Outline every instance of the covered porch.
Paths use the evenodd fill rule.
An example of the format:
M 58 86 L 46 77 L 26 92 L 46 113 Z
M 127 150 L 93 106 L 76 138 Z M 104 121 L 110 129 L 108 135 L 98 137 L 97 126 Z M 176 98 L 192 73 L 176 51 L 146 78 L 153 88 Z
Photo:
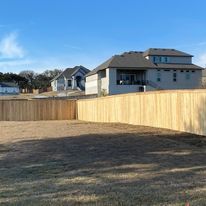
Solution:
M 146 85 L 146 70 L 129 69 L 117 69 L 116 71 L 117 85 Z

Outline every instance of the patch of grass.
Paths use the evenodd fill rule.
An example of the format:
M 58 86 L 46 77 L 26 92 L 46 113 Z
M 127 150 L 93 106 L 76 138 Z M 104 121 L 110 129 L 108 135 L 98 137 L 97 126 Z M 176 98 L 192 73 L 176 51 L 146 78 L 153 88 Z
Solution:
M 58 122 L 52 122 L 8 123 L 1 123 L 0 158 L 0 205 L 76 205 L 74 206 L 83 205 L 89 206 L 98 205 L 111 205 L 118 206 L 125 205 L 129 206 L 144 205 L 163 205 L 182 206 L 188 201 L 193 205 L 205 205 L 206 199 L 205 193 L 206 189 L 205 174 L 206 176 L 206 162 L 205 157 L 206 149 L 204 137 L 158 129 L 117 124 L 95 124 L 79 122 Z

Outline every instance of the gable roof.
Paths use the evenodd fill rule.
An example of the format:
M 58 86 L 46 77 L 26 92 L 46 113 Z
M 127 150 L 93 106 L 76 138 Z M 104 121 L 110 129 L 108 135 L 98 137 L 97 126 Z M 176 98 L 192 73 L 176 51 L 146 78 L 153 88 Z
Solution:
M 0 87 L 18 87 L 18 85 L 16 83 L 12 82 L 0 82 Z
M 80 69 L 84 71 L 86 75 L 89 71 L 90 72 L 91 71 L 86 68 L 80 65 L 81 66 L 76 66 L 73 68 L 68 68 L 63 71 L 63 72 L 58 75 L 53 79 L 50 81 L 53 81 L 57 79 L 61 76 L 63 76 L 68 79 L 72 78 L 73 75 L 80 70 Z
M 116 55 L 112 57 L 99 66 L 97 67 L 86 75 L 87 76 L 93 75 L 94 74 L 101 70 L 103 70 L 107 68 L 145 68 L 152 68 L 157 67 L 152 62 L 143 57 L 143 52 L 132 51 L 130 52 L 126 52 L 120 55 Z
M 143 55 L 144 57 L 149 56 L 174 56 L 179 57 L 177 56 L 182 57 L 193 57 L 193 55 L 188 54 L 184 52 L 174 49 L 170 49 L 156 48 L 151 48 L 147 50 L 143 53 Z

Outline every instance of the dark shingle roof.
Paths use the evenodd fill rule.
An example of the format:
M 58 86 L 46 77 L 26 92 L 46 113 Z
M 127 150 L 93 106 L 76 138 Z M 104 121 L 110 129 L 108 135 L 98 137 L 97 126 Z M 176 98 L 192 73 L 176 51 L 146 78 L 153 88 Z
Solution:
M 0 82 L 0 87 L 18 87 L 18 85 L 16 83 L 12 82 Z
M 143 52 L 139 52 L 134 51 L 130 52 L 126 52 L 120 55 L 116 55 L 112 57 L 102 64 L 87 74 L 86 76 L 89 76 L 94 74 L 101 70 L 103 70 L 107 68 L 145 68 L 154 68 L 155 66 L 152 62 L 143 57 Z
M 162 64 L 155 64 L 157 68 L 162 69 L 191 69 L 198 70 L 202 70 L 203 68 L 193 64 L 164 64 L 160 63 Z
M 72 78 L 73 75 L 80 69 L 82 69 L 85 73 L 86 74 L 91 71 L 86 68 L 80 65 L 81 66 L 76 66 L 73 68 L 68 68 L 66 69 L 52 80 L 51 81 L 58 79 L 60 76 L 63 76 L 68 79 Z
M 188 57 L 193 57 L 193 55 L 188 54 L 184 52 L 179 51 L 175 49 L 169 49 L 155 48 L 151 48 L 147 50 L 143 53 L 144 58 L 146 56 L 154 56 L 152 55 L 159 56 L 173 56 Z
M 134 51 L 130 52 L 126 52 L 121 55 L 116 55 L 112 57 L 97 67 L 85 76 L 89 76 L 97 73 L 98 71 L 103 70 L 107 68 L 131 68 L 140 69 L 144 68 L 151 69 L 179 69 L 189 69 L 199 70 L 204 69 L 196 65 L 192 64 L 168 64 L 170 63 L 164 64 L 155 64 L 151 61 L 144 57 L 149 54 L 162 55 L 162 56 L 167 55 L 169 56 L 192 57 L 192 55 L 187 54 L 183 52 L 173 49 L 150 49 L 145 52 L 138 52 Z

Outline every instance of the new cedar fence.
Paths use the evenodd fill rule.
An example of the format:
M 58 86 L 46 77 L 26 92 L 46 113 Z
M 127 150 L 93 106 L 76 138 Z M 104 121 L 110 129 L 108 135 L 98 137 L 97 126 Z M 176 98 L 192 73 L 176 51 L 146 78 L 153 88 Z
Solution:
M 171 129 L 175 130 L 188 132 L 202 135 L 206 135 L 206 90 L 182 90 L 178 91 L 164 91 L 158 92 L 136 93 L 111 96 L 100 98 L 81 100 L 75 101 L 77 100 L 0 100 L 0 121 L 26 121 L 49 120 L 71 120 L 76 119 L 95 122 L 116 122 L 125 123 Z
M 0 121 L 28 121 L 47 120 L 69 120 L 76 119 L 76 101 L 74 100 L 1 100 L 0 103 Z
M 78 112 L 78 119 L 80 120 L 96 122 L 114 122 L 127 123 L 136 125 L 140 125 L 156 127 L 188 132 L 197 134 L 202 135 L 206 135 L 206 90 L 182 90 L 180 91 L 163 91 L 159 92 L 137 93 L 130 94 L 124 95 L 118 95 L 100 98 L 85 100 L 80 100 L 77 102 Z

